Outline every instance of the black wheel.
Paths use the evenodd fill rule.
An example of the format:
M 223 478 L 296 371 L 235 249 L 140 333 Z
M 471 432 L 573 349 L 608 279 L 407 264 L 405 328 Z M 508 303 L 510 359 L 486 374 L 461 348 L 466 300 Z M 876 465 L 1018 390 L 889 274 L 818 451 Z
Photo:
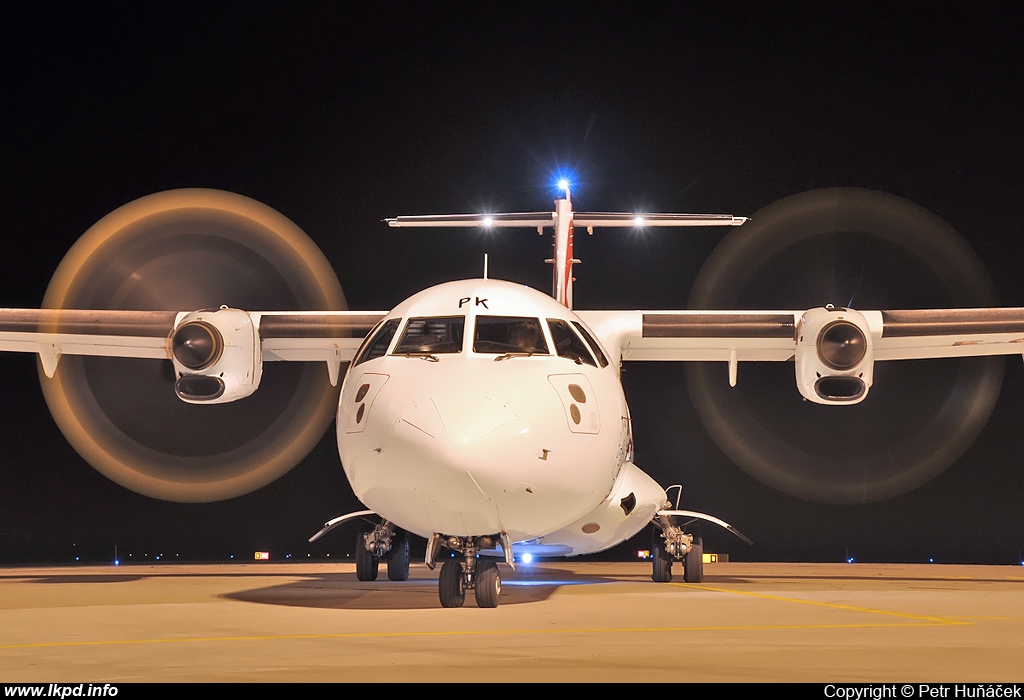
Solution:
M 465 601 L 465 588 L 462 562 L 458 559 L 449 559 L 444 562 L 439 575 L 438 583 L 439 597 L 442 607 L 449 608 L 462 607 Z
M 392 541 L 392 548 L 387 557 L 387 571 L 388 579 L 392 581 L 404 581 L 409 578 L 410 558 L 408 533 L 404 530 L 396 529 Z
M 361 581 L 372 581 L 377 579 L 379 564 L 379 560 L 374 557 L 373 553 L 366 549 L 365 538 L 367 531 L 366 527 L 361 527 L 357 533 L 355 553 L 357 579 Z
M 685 556 L 684 569 L 684 581 L 691 583 L 699 583 L 703 582 L 703 552 L 702 541 L 700 537 L 694 537 L 692 545 L 690 549 Z
M 476 569 L 475 596 L 478 607 L 483 608 L 493 608 L 498 606 L 500 597 L 501 581 L 497 563 L 491 560 L 479 560 Z
M 653 566 L 652 579 L 656 582 L 671 582 L 672 578 L 672 567 L 673 559 L 666 549 L 665 542 L 659 529 L 654 527 L 652 541 L 652 558 Z

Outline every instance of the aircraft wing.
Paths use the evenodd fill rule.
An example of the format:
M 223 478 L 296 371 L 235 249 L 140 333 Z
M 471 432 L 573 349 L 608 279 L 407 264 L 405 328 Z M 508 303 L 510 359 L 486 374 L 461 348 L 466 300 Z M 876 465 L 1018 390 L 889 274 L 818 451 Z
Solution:
M 614 359 L 628 361 L 720 361 L 728 363 L 730 385 L 736 385 L 738 363 L 750 361 L 792 361 L 796 364 L 797 384 L 803 397 L 818 403 L 854 404 L 864 399 L 873 379 L 873 362 L 880 361 L 1024 354 L 1024 308 L 996 308 L 862 311 L 840 308 L 824 307 L 799 311 L 576 311 L 580 318 L 595 332 Z
M 261 339 L 264 361 L 314 361 L 323 360 L 326 353 L 335 354 L 343 362 L 350 361 L 364 338 L 385 315 L 386 311 L 347 312 L 265 312 L 252 314 L 258 326 Z
M 612 352 L 618 349 L 623 360 L 684 361 L 727 361 L 735 354 L 737 361 L 792 361 L 798 344 L 797 329 L 806 311 L 678 311 L 580 311 L 576 312 L 601 338 Z M 1024 308 L 989 308 L 985 309 L 954 309 L 867 311 L 852 312 L 865 320 L 875 360 L 915 359 L 1024 354 Z
M 619 354 L 622 360 L 680 361 L 727 361 L 734 356 L 737 361 L 783 361 L 792 359 L 795 346 L 795 326 L 801 312 L 785 311 L 752 312 L 744 311 L 586 311 L 576 310 L 577 314 L 595 331 L 609 351 Z
M 172 359 L 172 341 L 177 330 L 193 316 L 218 327 L 227 344 L 231 345 L 233 332 L 243 330 L 248 321 L 250 339 L 254 329 L 260 340 L 256 347 L 263 361 L 325 361 L 337 363 L 350 361 L 365 335 L 387 312 L 245 312 L 227 309 L 198 312 L 97 310 L 23 309 L 0 309 L 0 351 L 33 352 L 40 356 L 46 375 L 52 376 L 61 355 L 84 355 L 134 358 Z M 228 323 L 222 324 L 216 318 L 225 311 L 235 315 Z

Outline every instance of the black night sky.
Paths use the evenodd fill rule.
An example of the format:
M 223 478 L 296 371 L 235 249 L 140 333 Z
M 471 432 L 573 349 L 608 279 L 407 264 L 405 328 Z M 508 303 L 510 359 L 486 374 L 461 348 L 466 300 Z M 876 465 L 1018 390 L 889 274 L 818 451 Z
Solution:
M 111 210 L 146 194 L 181 187 L 221 188 L 259 200 L 290 218 L 315 241 L 335 268 L 352 309 L 387 309 L 430 284 L 478 275 L 487 251 L 492 275 L 548 290 L 550 238 L 512 230 L 490 237 L 471 231 L 392 231 L 380 220 L 400 214 L 544 210 L 551 205 L 555 172 L 575 172 L 577 210 L 694 211 L 748 215 L 786 196 L 820 187 L 867 187 L 904 197 L 946 220 L 985 261 L 1002 305 L 1024 306 L 1024 182 L 1023 15 L 1014 4 L 777 4 L 718 11 L 707 4 L 471 3 L 5 3 L 0 10 L 0 207 L 5 254 L 0 257 L 0 306 L 36 308 L 61 257 L 81 234 Z M 751 548 L 720 532 L 705 531 L 705 548 L 743 560 L 838 561 L 849 555 L 862 560 L 1018 563 L 1024 549 L 1023 366 L 1011 357 L 996 410 L 974 445 L 947 472 L 904 496 L 866 505 L 838 506 L 806 503 L 763 486 L 732 463 L 704 431 L 689 398 L 683 367 L 628 364 L 623 376 L 635 426 L 636 463 L 664 484 L 684 483 L 684 506 L 721 516 L 755 539 Z M 310 547 L 305 540 L 324 520 L 359 507 L 342 475 L 332 428 L 311 455 L 285 477 L 258 492 L 222 503 L 184 506 L 139 496 L 105 479 L 76 455 L 53 423 L 39 389 L 34 356 L 0 356 L 0 562 L 110 560 L 116 544 L 123 558 L 250 558 L 256 549 L 299 557 L 344 556 L 347 533 Z M 577 308 L 684 309 L 699 268 L 724 233 L 665 229 L 639 237 L 610 229 L 577 239 Z M 778 395 L 780 417 L 796 413 L 799 397 L 791 381 Z M 847 409 L 833 408 L 828 427 L 841 433 Z M 790 286 L 814 271 L 792 268 Z M 740 366 L 740 383 L 760 376 Z

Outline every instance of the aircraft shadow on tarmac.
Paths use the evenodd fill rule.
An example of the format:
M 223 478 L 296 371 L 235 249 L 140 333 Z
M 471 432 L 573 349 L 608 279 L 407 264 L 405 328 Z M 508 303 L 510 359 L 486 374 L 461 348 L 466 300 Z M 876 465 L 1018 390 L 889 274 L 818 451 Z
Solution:
M 91 584 L 124 583 L 137 582 L 150 577 L 146 575 L 124 574 L 56 574 L 47 576 L 31 575 L 12 575 L 0 576 L 0 581 L 7 582 L 21 582 L 37 584 L 56 584 L 60 585 L 75 584 Z
M 256 572 L 250 568 L 236 573 L 219 568 L 208 572 L 176 570 L 176 566 L 170 565 L 157 571 L 136 572 L 129 569 L 110 573 L 91 571 L 0 575 L 0 582 L 64 585 L 131 583 L 153 578 L 244 579 L 246 584 L 260 583 L 255 587 L 219 594 L 220 598 L 258 604 L 325 609 L 438 609 L 437 575 L 422 565 L 413 565 L 408 581 L 389 581 L 382 570 L 380 579 L 370 582 L 358 581 L 350 566 L 339 572 L 298 573 L 269 566 Z M 536 569 L 520 565 L 515 572 L 503 568 L 501 606 L 542 602 L 566 586 L 616 583 L 645 583 L 661 590 L 668 590 L 651 583 L 648 567 L 637 568 L 629 573 L 579 573 L 550 562 Z M 765 574 L 746 572 L 740 575 L 709 574 L 706 583 L 711 586 L 722 585 L 764 584 L 777 585 L 817 583 L 865 585 L 898 583 L 908 586 L 926 586 L 962 582 L 967 577 L 959 575 L 883 572 L 874 569 L 861 573 L 853 571 L 847 574 L 773 571 Z M 990 586 L 1019 586 L 1022 580 L 1017 571 L 1008 569 L 995 575 L 969 577 L 972 583 Z M 476 607 L 475 599 L 471 591 L 466 597 L 466 607 Z
M 384 573 L 376 582 L 358 581 L 354 572 L 322 573 L 300 573 L 274 570 L 227 572 L 222 569 L 208 572 L 176 571 L 171 565 L 156 572 L 79 573 L 27 574 L 0 575 L 0 582 L 19 582 L 50 585 L 115 584 L 133 583 L 154 578 L 230 579 L 235 578 L 268 583 L 257 587 L 221 594 L 220 598 L 260 604 L 327 609 L 438 609 L 437 574 L 420 565 L 413 566 L 408 581 L 389 581 Z M 541 571 L 520 566 L 518 571 L 503 570 L 501 606 L 539 602 L 547 599 L 562 587 L 583 584 L 591 585 L 615 582 L 635 577 L 584 575 L 566 569 L 546 567 Z M 467 592 L 465 607 L 476 607 L 473 592 Z

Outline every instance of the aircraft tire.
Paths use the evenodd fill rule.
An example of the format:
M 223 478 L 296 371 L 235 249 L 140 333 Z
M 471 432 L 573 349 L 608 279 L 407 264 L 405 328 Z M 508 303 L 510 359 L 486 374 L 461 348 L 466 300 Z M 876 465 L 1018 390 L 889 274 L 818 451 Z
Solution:
M 379 560 L 374 557 L 373 553 L 367 550 L 365 544 L 365 539 L 366 529 L 361 527 L 357 533 L 355 554 L 356 564 L 356 573 L 358 581 L 373 581 L 377 579 L 379 566 Z
M 688 583 L 702 583 L 704 579 L 703 568 L 703 552 L 702 539 L 695 536 L 692 546 L 685 556 L 684 567 L 684 581 Z
M 665 548 L 665 543 L 663 539 L 660 535 L 660 532 L 656 527 L 653 532 L 652 543 L 652 561 L 653 567 L 652 580 L 656 582 L 663 583 L 671 582 L 672 578 L 672 566 L 673 560 Z
M 404 581 L 409 578 L 410 564 L 409 536 L 406 531 L 397 529 L 392 541 L 392 548 L 387 557 L 387 571 L 388 579 L 392 581 Z
M 453 558 L 445 560 L 439 575 L 438 584 L 439 597 L 442 607 L 449 608 L 455 608 L 462 607 L 465 601 L 465 588 L 462 567 L 462 561 Z
M 475 597 L 478 607 L 483 608 L 494 608 L 498 606 L 500 597 L 501 585 L 500 573 L 496 562 L 488 560 L 479 560 L 477 567 L 476 574 Z

